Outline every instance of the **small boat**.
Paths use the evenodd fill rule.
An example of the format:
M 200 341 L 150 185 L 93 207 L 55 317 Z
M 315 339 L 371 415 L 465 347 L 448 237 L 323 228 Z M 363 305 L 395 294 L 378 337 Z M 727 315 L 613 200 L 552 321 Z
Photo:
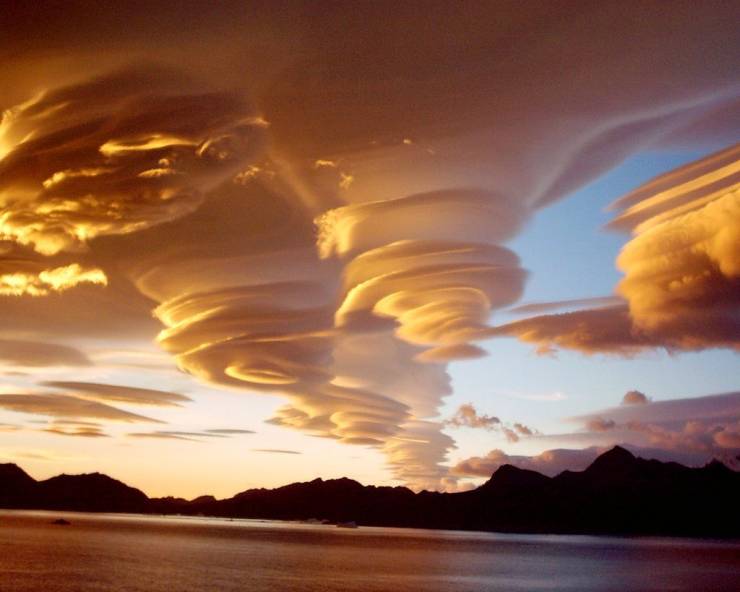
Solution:
M 358 525 L 353 521 L 349 521 L 347 522 L 339 522 L 335 525 L 339 528 L 345 528 L 354 529 L 358 528 Z
M 72 523 L 71 522 L 63 518 L 59 518 L 57 519 L 52 521 L 51 524 L 58 525 L 69 525 Z

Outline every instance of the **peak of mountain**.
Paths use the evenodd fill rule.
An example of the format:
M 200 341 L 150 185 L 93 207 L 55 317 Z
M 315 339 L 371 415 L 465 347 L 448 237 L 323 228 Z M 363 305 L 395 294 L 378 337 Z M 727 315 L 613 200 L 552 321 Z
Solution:
M 624 448 L 616 447 L 599 456 L 584 472 L 566 471 L 554 478 L 510 465 L 501 465 L 487 482 L 475 490 L 451 494 L 422 491 L 417 494 L 405 487 L 365 486 L 349 478 L 343 478 L 295 483 L 274 489 L 251 489 L 221 500 L 205 495 L 189 501 L 177 497 L 150 499 L 142 492 L 104 474 L 62 475 L 38 482 L 15 465 L 0 465 L 0 507 L 200 515 L 248 518 L 307 520 L 317 523 L 355 523 L 366 525 L 546 533 L 645 534 L 740 537 L 740 518 L 735 508 L 740 496 L 740 474 L 715 461 L 700 469 L 690 469 L 682 465 L 638 458 Z
M 0 464 L 0 507 L 22 507 L 21 502 L 32 497 L 37 482 L 17 465 L 10 463 Z
M 729 474 L 733 473 L 732 469 L 731 469 L 721 461 L 715 458 L 705 465 L 704 470 L 714 472 L 714 473 Z
M 212 495 L 202 495 L 193 499 L 190 503 L 196 504 L 211 503 L 215 502 L 218 500 Z
M 60 475 L 37 483 L 37 497 L 45 506 L 54 509 L 96 511 L 114 511 L 136 512 L 145 510 L 149 499 L 143 492 L 101 473 L 91 473 L 76 475 Z
M 597 473 L 619 471 L 634 467 L 638 459 L 628 450 L 620 446 L 614 446 L 614 447 L 598 456 L 586 470 L 586 472 Z
M 35 483 L 35 480 L 16 464 L 10 463 L 0 463 L 0 482 L 6 487 L 10 482 L 19 483 L 29 483 L 27 484 Z
M 289 487 L 292 485 L 299 485 L 319 487 L 353 487 L 362 486 L 360 483 L 352 479 L 345 477 L 339 477 L 341 478 L 327 479 L 317 478 L 311 481 L 307 482 L 290 484 L 284 487 Z
M 488 481 L 479 488 L 483 490 L 493 490 L 497 491 L 522 488 L 541 487 L 550 481 L 550 478 L 535 471 L 519 468 L 510 464 L 504 464 L 499 467 Z

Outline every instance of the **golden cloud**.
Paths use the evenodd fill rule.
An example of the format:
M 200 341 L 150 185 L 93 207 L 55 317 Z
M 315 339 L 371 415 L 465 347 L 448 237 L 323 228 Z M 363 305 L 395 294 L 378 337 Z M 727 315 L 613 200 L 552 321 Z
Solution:
M 98 268 L 85 268 L 76 263 L 70 265 L 42 270 L 37 273 L 17 270 L 0 274 L 0 296 L 19 296 L 23 295 L 40 296 L 47 295 L 52 292 L 62 292 L 83 283 L 102 285 L 107 285 L 107 278 L 104 272 Z M 0 267 L 8 267 L 7 261 L 0 260 Z
M 736 158 L 729 165 L 717 168 L 716 155 L 695 164 L 689 178 L 630 207 L 616 222 L 623 223 L 636 211 L 648 210 L 652 215 L 633 228 L 634 237 L 623 249 L 616 263 L 625 275 L 617 289 L 629 304 L 630 316 L 635 328 L 650 335 L 657 335 L 668 347 L 691 350 L 712 347 L 740 348 L 740 158 L 740 145 L 725 152 L 723 156 Z
M 201 204 L 207 192 L 235 173 L 260 152 L 264 122 L 241 95 L 218 92 L 192 93 L 192 85 L 183 76 L 160 68 L 135 67 L 78 84 L 49 89 L 33 99 L 6 111 L 0 124 L 0 142 L 4 147 L 0 163 L 0 238 L 29 246 L 44 255 L 85 250 L 88 241 L 96 236 L 134 232 L 190 212 Z

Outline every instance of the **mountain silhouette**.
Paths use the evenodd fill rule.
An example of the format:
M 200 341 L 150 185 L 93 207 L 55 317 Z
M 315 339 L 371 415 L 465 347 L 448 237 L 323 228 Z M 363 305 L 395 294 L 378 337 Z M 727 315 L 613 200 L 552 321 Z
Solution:
M 146 512 L 148 508 L 149 498 L 140 490 L 130 487 L 119 481 L 100 473 L 78 475 L 61 475 L 37 483 L 37 493 L 38 505 L 43 508 L 99 512 Z
M 273 489 L 250 489 L 222 501 L 206 494 L 190 501 L 180 498 L 148 498 L 143 492 L 102 474 L 64 475 L 37 482 L 14 464 L 0 465 L 0 507 L 12 508 L 202 515 L 223 517 L 321 521 L 365 525 L 474 530 L 528 533 L 553 533 L 671 535 L 717 537 L 740 537 L 740 515 L 737 511 L 737 501 L 740 497 L 740 475 L 716 460 L 701 468 L 689 468 L 679 464 L 638 458 L 624 448 L 616 447 L 600 455 L 584 472 L 566 471 L 552 478 L 510 465 L 500 466 L 486 483 L 476 489 L 460 493 L 414 492 L 406 487 L 366 486 L 347 478 L 296 483 Z
M 36 481 L 15 464 L 0 464 L 0 506 L 8 508 L 21 507 L 25 507 L 25 503 L 34 499 L 35 491 Z

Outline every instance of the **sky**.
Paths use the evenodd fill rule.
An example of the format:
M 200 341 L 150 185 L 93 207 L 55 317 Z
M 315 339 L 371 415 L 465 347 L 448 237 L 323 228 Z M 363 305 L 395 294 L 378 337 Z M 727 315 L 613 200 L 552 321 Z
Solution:
M 547 473 L 583 469 L 601 452 L 617 443 L 647 457 L 699 466 L 713 458 L 740 467 L 740 101 L 736 5 L 677 1 L 672 3 L 534 2 L 351 4 L 225 2 L 213 7 L 185 1 L 175 14 L 159 3 L 126 2 L 93 11 L 89 2 L 40 2 L 3 11 L 0 50 L 0 462 L 16 462 L 38 479 L 64 473 L 104 472 L 156 496 L 232 495 L 245 489 L 343 475 L 364 482 L 457 492 L 478 485 L 505 462 Z

